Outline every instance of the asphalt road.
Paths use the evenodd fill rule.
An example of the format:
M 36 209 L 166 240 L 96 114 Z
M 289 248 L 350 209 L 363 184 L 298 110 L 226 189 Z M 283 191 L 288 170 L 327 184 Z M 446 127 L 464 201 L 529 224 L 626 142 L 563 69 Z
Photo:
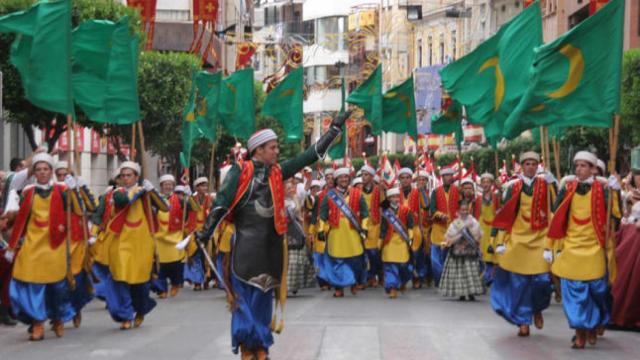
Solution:
M 545 313 L 545 328 L 541 331 L 533 329 L 530 338 L 517 338 L 517 328 L 508 324 L 492 312 L 486 296 L 480 296 L 476 302 L 462 302 L 442 298 L 434 289 L 411 290 L 394 300 L 388 299 L 381 289 L 370 289 L 353 296 L 347 294 L 343 299 L 333 299 L 330 292 L 308 289 L 287 301 L 285 329 L 271 350 L 271 359 L 321 360 L 358 359 L 577 359 L 640 359 L 640 333 L 608 331 L 596 346 L 580 351 L 570 349 L 571 331 L 568 327 L 560 305 L 554 303 Z M 140 328 L 121 332 L 104 309 L 104 304 L 96 300 L 85 308 L 82 327 L 76 330 L 68 323 L 64 338 L 58 339 L 48 330 L 45 340 L 35 343 L 27 341 L 26 326 L 0 327 L 0 360 L 45 359 L 49 360 L 124 359 L 158 360 L 165 359 L 235 359 L 230 349 L 229 314 L 225 306 L 224 295 L 220 290 L 199 292 L 184 289 L 177 298 L 162 300 Z

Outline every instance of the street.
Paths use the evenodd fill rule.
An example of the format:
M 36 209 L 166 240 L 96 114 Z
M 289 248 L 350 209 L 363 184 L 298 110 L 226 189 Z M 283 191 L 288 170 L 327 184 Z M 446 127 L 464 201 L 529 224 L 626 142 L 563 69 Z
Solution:
M 287 301 L 285 331 L 275 337 L 275 344 L 271 351 L 271 359 L 320 359 L 324 360 L 353 359 L 560 359 L 574 358 L 579 355 L 581 359 L 640 359 L 640 334 L 631 332 L 607 331 L 595 348 L 588 345 L 585 351 L 570 350 L 570 338 L 573 332 L 568 327 L 560 305 L 555 303 L 545 312 L 545 328 L 541 331 L 532 328 L 532 335 L 528 338 L 516 337 L 517 329 L 496 316 L 491 310 L 487 296 L 482 296 L 474 303 L 443 299 L 434 289 L 410 290 L 395 300 L 388 299 L 381 289 L 365 290 L 354 297 L 349 295 L 341 299 L 333 299 L 330 292 L 321 292 L 317 289 L 307 289 Z M 47 331 L 45 340 L 35 343 L 27 341 L 26 326 L 20 325 L 14 328 L 0 327 L 0 359 L 20 360 L 25 359 L 154 359 L 236 359 L 230 349 L 229 318 L 222 291 L 193 292 L 187 287 L 176 298 L 158 301 L 158 306 L 147 318 L 141 328 L 123 332 L 109 317 L 102 302 L 95 300 L 84 309 L 82 327 L 75 330 L 69 322 L 63 339 L 56 339 L 52 331 Z

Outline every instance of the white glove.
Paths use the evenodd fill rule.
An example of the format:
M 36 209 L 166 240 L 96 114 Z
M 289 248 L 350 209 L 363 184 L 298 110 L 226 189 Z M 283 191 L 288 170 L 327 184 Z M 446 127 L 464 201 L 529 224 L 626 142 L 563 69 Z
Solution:
M 96 243 L 97 239 L 95 236 L 90 236 L 92 237 L 89 237 L 88 241 L 89 245 L 94 245 Z
M 67 175 L 64 180 L 64 182 L 68 189 L 73 190 L 77 188 L 78 184 L 75 178 L 71 175 Z
M 495 250 L 496 253 L 499 254 L 504 254 L 506 250 L 506 247 L 503 245 L 498 245 Z
M 148 179 L 144 179 L 143 184 L 143 189 L 148 192 L 152 191 L 154 190 L 154 186 Z
M 184 250 L 187 246 L 190 240 L 191 240 L 191 236 L 190 235 L 188 236 L 177 244 L 176 244 L 175 248 L 178 250 Z
M 6 213 L 10 212 L 19 211 L 20 207 L 20 197 L 15 189 L 11 189 L 7 197 L 7 201 L 4 212 Z
M 14 258 L 15 252 L 11 250 L 6 250 L 4 254 L 4 256 L 5 260 L 9 263 L 12 263 Z
M 191 196 L 192 194 L 192 192 L 189 186 L 185 186 L 184 189 L 184 194 L 187 196 Z
M 543 257 L 546 262 L 550 264 L 553 262 L 553 255 L 551 250 L 549 249 L 545 249 L 543 253 Z
M 549 184 L 556 183 L 557 181 L 553 174 L 551 172 L 547 171 L 544 174 L 544 179 L 547 184 Z
M 614 175 L 610 175 L 610 176 L 608 179 L 608 187 L 613 190 L 616 191 L 620 190 L 621 188 L 620 184 L 618 180 Z
M 86 187 L 88 185 L 87 181 L 80 177 L 77 178 L 77 183 L 78 187 Z

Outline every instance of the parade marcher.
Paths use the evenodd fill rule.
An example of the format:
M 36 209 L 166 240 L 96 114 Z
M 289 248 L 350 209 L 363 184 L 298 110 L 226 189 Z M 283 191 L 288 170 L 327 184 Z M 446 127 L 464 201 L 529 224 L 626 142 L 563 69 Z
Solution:
M 551 271 L 560 278 L 564 312 L 571 328 L 576 331 L 572 347 L 576 349 L 584 348 L 587 341 L 593 345 L 597 342 L 598 329 L 603 327 L 610 321 L 610 311 L 608 301 L 608 278 L 612 270 L 609 266 L 614 259 L 611 237 L 607 240 L 607 201 L 609 196 L 613 196 L 613 192 L 621 189 L 616 176 L 601 180 L 593 176 L 593 168 L 597 166 L 597 157 L 588 151 L 578 151 L 574 157 L 575 176 L 564 177 L 558 196 L 556 210 L 548 230 L 549 243 L 542 256 L 543 260 L 552 264 Z M 611 216 L 619 218 L 619 211 L 612 211 Z M 560 241 L 559 247 L 554 247 L 553 241 Z M 614 195 L 614 208 L 618 206 Z
M 76 328 L 80 326 L 82 318 L 81 311 L 85 305 L 89 303 L 94 297 L 94 291 L 91 280 L 92 272 L 88 247 L 89 233 L 89 226 L 88 222 L 90 213 L 96 212 L 96 201 L 93 194 L 84 180 L 79 177 L 77 179 L 72 177 L 68 170 L 69 166 L 67 161 L 58 161 L 54 167 L 54 172 L 58 183 L 65 184 L 76 192 L 81 201 L 82 215 L 71 214 L 71 267 L 75 285 L 71 291 L 69 299 L 74 309 L 75 313 L 73 320 L 73 324 Z
M 287 281 L 288 293 L 296 295 L 299 289 L 313 287 L 315 277 L 310 259 L 310 252 L 306 246 L 306 235 L 303 228 L 302 219 L 301 206 L 298 202 L 297 191 L 294 183 L 290 181 L 285 183 L 285 205 L 287 213 L 288 224 L 287 235 L 288 266 Z
M 384 276 L 384 287 L 390 298 L 395 299 L 398 291 L 404 292 L 407 282 L 412 279 L 413 269 L 410 252 L 414 234 L 414 228 L 413 213 L 408 206 L 401 204 L 400 197 L 401 190 L 396 187 L 386 191 L 386 197 L 388 201 L 388 206 L 381 212 L 384 219 L 381 224 L 380 237 L 382 240 L 382 246 L 381 250 L 382 256 Z
M 358 286 L 366 283 L 366 265 L 364 257 L 363 241 L 367 236 L 368 210 L 367 205 L 360 189 L 349 187 L 350 179 L 350 169 L 344 167 L 334 171 L 335 187 L 327 192 L 320 207 L 320 229 L 317 237 L 322 241 L 326 241 L 326 251 L 321 270 L 327 275 L 327 280 L 335 290 L 334 297 L 344 297 L 343 288 L 350 287 L 352 294 L 356 294 Z
M 374 287 L 381 283 L 383 278 L 382 265 L 380 254 L 380 237 L 381 215 L 380 203 L 384 200 L 383 192 L 380 186 L 376 185 L 374 181 L 375 171 L 371 166 L 365 164 L 361 169 L 361 175 L 363 183 L 362 189 L 362 193 L 365 199 L 369 213 L 368 235 L 364 242 L 365 248 L 365 252 L 368 265 L 368 273 L 367 277 L 368 285 Z
M 11 305 L 9 293 L 10 282 L 11 280 L 12 264 L 5 259 L 4 254 L 8 245 L 5 240 L 8 236 L 9 232 L 7 227 L 8 219 L 4 211 L 5 206 L 5 197 L 9 194 L 4 192 L 6 185 L 7 187 L 5 176 L 7 175 L 3 173 L 0 177 L 0 325 L 13 326 L 17 325 L 17 322 L 14 318 L 11 309 Z
M 334 174 L 335 170 L 331 168 L 327 168 L 324 172 L 324 189 L 319 192 L 317 196 L 316 204 L 311 215 L 311 221 L 310 234 L 313 239 L 313 254 L 314 266 L 316 270 L 316 279 L 322 291 L 331 289 L 331 286 L 327 280 L 327 277 L 324 271 L 323 261 L 326 254 L 326 243 L 324 238 L 320 239 L 317 234 L 320 230 L 320 207 L 327 192 L 334 188 Z
M 198 247 L 193 256 L 189 256 L 187 261 L 184 266 L 184 280 L 193 283 L 193 291 L 199 291 L 208 288 L 207 269 L 209 265 L 205 265 L 204 256 L 201 249 Z M 209 183 L 207 177 L 199 177 L 193 183 L 195 191 L 193 198 L 197 205 L 198 209 L 196 212 L 196 225 L 195 230 L 200 231 L 203 227 L 210 208 L 213 203 L 213 198 L 208 193 Z M 210 256 L 212 253 L 208 248 Z
M 638 306 L 640 299 L 640 203 L 635 204 L 627 217 L 623 219 L 620 229 L 616 235 L 616 241 L 615 256 L 618 270 L 616 280 L 612 287 L 613 302 L 612 306 L 611 323 L 616 327 L 625 329 L 640 330 L 640 309 Z
M 120 168 L 115 171 L 111 184 L 99 198 L 97 207 L 91 218 L 92 222 L 91 233 L 89 240 L 91 257 L 93 261 L 92 268 L 93 273 L 97 280 L 93 285 L 96 297 L 103 300 L 108 303 L 114 303 L 107 298 L 114 293 L 111 289 L 112 279 L 109 269 L 109 257 L 110 247 L 115 233 L 109 230 L 108 225 L 111 219 L 114 214 L 113 197 L 114 190 L 121 186 L 120 181 Z
M 500 205 L 500 199 L 496 191 L 494 191 L 494 175 L 487 173 L 480 175 L 480 185 L 482 192 L 480 196 L 481 202 L 478 221 L 482 229 L 482 237 L 480 241 L 480 249 L 482 253 L 482 260 L 484 263 L 484 284 L 489 287 L 492 283 L 495 270 L 494 266 L 497 264 L 497 258 L 495 252 L 495 245 L 493 242 L 496 235 L 493 231 L 492 225 L 496 213 Z
M 71 275 L 69 269 L 71 264 L 66 211 L 67 201 L 71 201 L 72 211 L 78 215 L 82 214 L 78 199 L 73 191 L 74 183 L 69 182 L 70 189 L 65 185 L 53 182 L 53 159 L 49 154 L 39 153 L 33 157 L 32 169 L 36 182 L 23 190 L 19 209 L 14 222 L 12 231 L 5 257 L 8 262 L 15 260 L 10 288 L 10 294 L 13 311 L 21 322 L 31 325 L 31 333 L 30 340 L 42 340 L 44 336 L 44 321 L 51 319 L 54 332 L 59 337 L 64 335 L 64 322 L 71 320 L 76 313 L 67 298 L 69 290 L 68 279 Z
M 505 231 L 506 234 L 501 243 L 496 244 L 495 251 L 498 255 L 500 267 L 496 270 L 490 298 L 494 311 L 510 323 L 519 327 L 518 336 L 528 336 L 532 319 L 536 328 L 541 329 L 543 325 L 542 311 L 548 307 L 552 290 L 551 276 L 549 272 L 549 265 L 542 257 L 551 211 L 551 203 L 555 195 L 554 178 L 547 173 L 536 175 L 540 157 L 537 153 L 530 151 L 519 155 L 522 172 L 517 178 L 508 183 L 502 208 L 497 212 L 493 222 L 494 228 Z
M 430 213 L 432 218 L 431 233 L 431 265 L 433 280 L 436 286 L 438 286 L 443 269 L 444 262 L 446 258 L 447 249 L 440 246 L 444 239 L 444 235 L 451 222 L 456 218 L 457 214 L 460 197 L 459 189 L 454 183 L 454 169 L 448 167 L 441 170 L 440 174 L 442 178 L 442 185 L 438 187 L 432 192 L 430 202 Z
M 407 167 L 399 169 L 398 176 L 400 184 L 400 203 L 410 209 L 412 213 L 412 218 L 417 220 L 413 222 L 412 256 L 412 260 L 414 275 L 412 278 L 413 288 L 417 289 L 421 288 L 428 274 L 426 263 L 426 258 L 423 241 L 423 233 L 421 225 L 418 221 L 427 210 L 428 203 L 425 203 L 419 190 L 413 186 L 413 171 Z
M 475 295 L 482 295 L 485 290 L 481 279 L 480 268 L 480 258 L 479 241 L 482 236 L 482 229 L 479 223 L 471 214 L 471 202 L 463 199 L 459 203 L 458 216 L 449 226 L 445 235 L 445 239 L 441 246 L 449 249 L 445 262 L 439 288 L 440 293 L 447 297 L 458 297 L 462 301 L 466 300 L 475 301 Z
M 221 219 L 231 214 L 235 228 L 235 235 L 230 256 L 225 257 L 224 266 L 225 283 L 229 286 L 227 296 L 232 313 L 231 335 L 233 352 L 241 350 L 243 358 L 266 359 L 273 340 L 271 324 L 274 320 L 274 331 L 280 331 L 282 326 L 272 318 L 274 289 L 278 289 L 276 293 L 280 310 L 286 297 L 286 284 L 284 264 L 285 247 L 283 236 L 287 230 L 283 181 L 288 179 L 305 166 L 310 165 L 325 155 L 335 137 L 340 134 L 344 123 L 351 113 L 347 112 L 333 120 L 327 132 L 314 144 L 301 154 L 278 165 L 278 136 L 270 129 L 263 129 L 253 134 L 248 141 L 248 148 L 251 159 L 233 165 L 229 171 L 203 229 L 196 237 L 200 241 L 209 241 Z
M 431 286 L 433 280 L 432 275 L 430 256 L 431 250 L 431 221 L 429 212 L 430 206 L 430 195 L 432 191 L 430 188 L 430 175 L 424 170 L 418 170 L 415 175 L 415 180 L 416 188 L 419 194 L 420 200 L 420 204 L 419 219 L 413 219 L 418 222 L 417 227 L 422 237 L 422 249 L 414 250 L 412 258 L 414 266 L 414 276 L 417 275 L 419 279 L 424 282 L 427 287 Z M 424 258 L 424 268 L 418 264 Z
M 165 175 L 160 177 L 159 182 L 162 196 L 169 207 L 168 211 L 159 210 L 157 214 L 158 230 L 156 235 L 159 270 L 158 278 L 152 281 L 152 289 L 157 292 L 160 299 L 164 299 L 170 296 L 175 298 L 183 284 L 185 251 L 175 247 L 184 238 L 185 234 L 195 230 L 195 213 L 199 208 L 191 196 L 190 188 L 180 185 L 176 187 L 174 175 Z
M 140 166 L 134 162 L 126 161 L 121 164 L 120 171 L 122 186 L 115 190 L 112 197 L 115 214 L 108 225 L 110 231 L 115 233 L 109 251 L 109 269 L 113 279 L 112 288 L 114 301 L 107 306 L 114 321 L 121 322 L 121 330 L 128 330 L 133 326 L 138 327 L 143 323 L 144 318 L 156 305 L 156 301 L 149 297 L 151 275 L 154 263 L 156 242 L 154 238 L 156 226 L 152 210 L 152 203 L 159 211 L 169 211 L 167 204 L 157 192 L 151 182 L 145 179 L 140 187 L 138 183 L 141 171 Z

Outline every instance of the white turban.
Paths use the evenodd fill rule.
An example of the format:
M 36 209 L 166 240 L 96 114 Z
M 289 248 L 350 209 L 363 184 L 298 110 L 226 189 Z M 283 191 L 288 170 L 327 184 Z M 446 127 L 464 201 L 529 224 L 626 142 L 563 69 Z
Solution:
M 389 197 L 396 195 L 400 196 L 400 189 L 397 187 L 393 187 L 395 188 L 388 189 L 386 192 L 386 196 Z
M 125 161 L 120 165 L 119 170 L 120 174 L 123 169 L 130 169 L 134 171 L 137 175 L 140 175 L 141 172 L 140 165 L 135 162 L 129 161 Z
M 35 165 L 40 162 L 44 162 L 48 164 L 52 169 L 54 165 L 54 161 L 52 156 L 47 153 L 43 152 L 44 153 L 39 153 L 35 155 L 32 159 L 32 167 L 35 168 Z
M 349 176 L 351 172 L 352 171 L 348 168 L 344 167 L 337 169 L 334 174 L 334 177 L 337 178 L 341 176 L 345 175 Z
M 162 175 L 159 179 L 159 184 L 161 184 L 165 182 L 171 182 L 176 183 L 175 177 L 173 175 L 169 174 L 164 174 L 166 175 Z
M 198 177 L 194 182 L 194 187 L 196 187 L 201 184 L 206 183 L 208 183 L 208 179 L 205 177 Z
M 363 172 L 366 172 L 370 174 L 371 176 L 375 176 L 375 169 L 372 167 L 368 165 L 363 165 L 361 169 L 359 169 Z
M 597 166 L 597 162 L 598 160 L 596 156 L 592 153 L 588 151 L 580 151 L 575 154 L 574 159 L 573 158 L 574 163 L 577 161 L 585 161 L 589 163 L 594 166 Z
M 404 167 L 405 168 L 401 168 L 398 173 L 398 176 L 405 175 L 413 176 L 413 172 L 410 168 Z
M 522 153 L 519 158 L 519 163 L 522 163 L 527 160 L 535 160 L 536 162 L 540 162 L 540 155 L 537 153 L 533 151 L 529 151 Z
M 69 166 L 67 161 L 59 161 L 55 163 L 54 170 L 63 169 L 68 169 Z
M 263 129 L 254 133 L 248 140 L 247 145 L 249 153 L 253 152 L 256 148 L 268 142 L 273 140 L 277 140 L 277 135 L 273 130 L 269 129 Z

